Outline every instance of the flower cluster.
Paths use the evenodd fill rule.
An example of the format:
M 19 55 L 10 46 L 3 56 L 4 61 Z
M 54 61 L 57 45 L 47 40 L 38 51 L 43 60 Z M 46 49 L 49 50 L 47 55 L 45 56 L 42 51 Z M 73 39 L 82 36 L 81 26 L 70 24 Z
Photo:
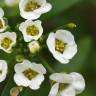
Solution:
M 28 20 L 24 20 L 26 21 L 20 23 L 18 28 L 19 33 L 21 33 L 23 38 L 23 42 L 27 44 L 27 49 L 30 53 L 36 55 L 37 51 L 38 53 L 43 45 L 40 44 L 41 35 L 43 40 L 43 30 L 42 21 L 40 20 L 35 20 L 37 19 L 43 14 L 51 10 L 52 9 L 52 5 L 45 0 L 5 0 L 5 1 L 8 6 L 14 6 L 12 5 L 17 4 L 19 5 L 20 13 L 21 17 Z M 74 38 L 73 34 L 70 31 L 62 29 L 59 29 L 54 32 L 49 33 L 46 43 L 47 47 L 52 54 L 54 58 L 55 59 L 62 64 L 68 64 L 73 57 L 74 57 L 77 52 L 77 45 Z M 14 76 L 14 80 L 17 86 L 29 87 L 30 89 L 35 90 L 39 89 L 41 87 L 40 86 L 44 80 L 45 76 L 44 76 L 47 72 L 47 71 L 44 67 L 42 62 L 42 64 L 34 62 L 32 62 L 25 58 L 22 59 L 22 56 L 19 55 L 20 59 L 19 57 L 20 60 L 17 60 L 18 59 L 18 55 L 16 60 L 18 63 L 15 64 L 14 68 L 15 72 Z M 74 96 L 81 93 L 85 88 L 85 81 L 82 75 L 76 72 L 73 72 L 69 74 L 62 72 L 64 73 L 55 73 L 55 72 L 51 74 L 49 78 L 51 83 L 52 87 L 50 91 L 48 96 Z M 7 30 L 8 23 L 7 25 L 6 22 L 3 16 L 4 16 L 4 12 L 2 8 L 0 8 L 0 51 L 2 50 L 7 53 L 12 53 L 13 47 L 14 47 L 17 45 L 18 33 L 14 32 L 4 31 Z M 0 60 L 0 82 L 4 81 L 5 80 L 8 68 L 7 65 L 8 65 L 6 61 L 4 60 Z M 25 47 L 25 46 L 26 45 L 22 46 Z M 15 47 L 18 48 L 16 50 L 19 48 Z

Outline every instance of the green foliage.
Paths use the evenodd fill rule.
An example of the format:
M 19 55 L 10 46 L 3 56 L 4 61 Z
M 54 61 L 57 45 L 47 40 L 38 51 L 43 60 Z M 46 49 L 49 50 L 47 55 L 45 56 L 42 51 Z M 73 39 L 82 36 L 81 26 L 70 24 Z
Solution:
M 86 85 L 87 83 L 86 87 L 87 87 L 84 93 L 77 96 L 96 96 L 94 95 L 95 91 L 96 88 L 94 87 L 96 83 L 96 81 L 95 80 L 93 84 L 90 74 L 91 75 L 89 69 L 88 71 L 88 66 L 92 66 L 91 62 L 90 61 L 92 57 L 93 56 L 91 52 L 93 49 L 92 43 L 92 39 L 88 32 L 88 28 L 86 24 L 85 17 L 82 17 L 82 11 L 80 14 L 77 10 L 81 11 L 78 9 L 80 8 L 76 9 L 75 5 L 81 4 L 83 4 L 79 2 L 82 0 L 48 0 L 53 6 L 53 10 L 47 14 L 45 14 L 40 18 L 46 23 L 45 28 L 45 34 L 46 32 L 48 33 L 51 31 L 58 29 L 58 27 L 66 25 L 68 23 L 72 22 L 76 22 L 77 26 L 77 28 L 73 30 L 71 30 L 72 32 L 75 36 L 78 47 L 78 52 L 77 54 L 71 61 L 68 65 L 62 65 L 57 62 L 52 56 L 52 54 L 48 54 L 49 59 L 48 57 L 46 60 L 53 69 L 57 72 L 70 72 L 75 71 L 80 72 L 85 75 L 85 78 L 87 82 Z M 14 65 L 16 62 L 15 60 L 16 52 L 14 52 L 11 54 L 7 54 L 0 50 L 0 59 L 3 59 L 7 61 L 8 63 L 9 68 L 8 72 L 8 76 L 6 82 L 6 83 L 2 92 L 0 92 L 1 96 L 10 96 L 10 89 L 16 85 L 13 80 L 14 69 Z M 24 21 L 19 15 L 19 10 L 16 5 L 14 8 L 5 7 L 3 0 L 0 0 L 0 6 L 2 6 L 5 10 L 5 15 L 8 19 L 10 26 L 12 27 L 11 30 L 16 31 L 14 30 L 18 31 L 15 28 L 18 22 L 20 23 L 20 22 Z M 49 80 L 47 75 L 46 74 L 46 79 L 43 84 L 42 84 L 40 89 L 36 91 L 32 91 L 32 90 L 28 88 L 24 88 L 23 92 L 20 93 L 20 96 L 47 96 L 49 92 L 51 86 L 50 85 Z M 94 56 L 94 61 L 93 59 L 94 67 L 96 67 L 96 53 L 93 52 Z M 91 72 L 93 75 L 96 71 L 94 73 L 95 68 L 93 68 L 93 70 L 91 69 L 92 72 Z M 40 63 L 42 61 L 41 59 Z M 88 77 L 86 76 L 87 74 L 88 76 Z M 48 75 L 50 74 L 49 72 Z M 66 29 L 68 29 L 67 27 Z

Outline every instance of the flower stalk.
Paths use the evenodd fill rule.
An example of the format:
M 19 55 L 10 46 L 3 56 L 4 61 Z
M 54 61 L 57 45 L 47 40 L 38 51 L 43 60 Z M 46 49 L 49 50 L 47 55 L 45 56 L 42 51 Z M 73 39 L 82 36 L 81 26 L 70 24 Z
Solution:
M 43 65 L 45 66 L 50 73 L 55 73 L 55 72 L 51 67 L 45 60 L 42 56 L 38 55 L 40 56 L 38 56 Z

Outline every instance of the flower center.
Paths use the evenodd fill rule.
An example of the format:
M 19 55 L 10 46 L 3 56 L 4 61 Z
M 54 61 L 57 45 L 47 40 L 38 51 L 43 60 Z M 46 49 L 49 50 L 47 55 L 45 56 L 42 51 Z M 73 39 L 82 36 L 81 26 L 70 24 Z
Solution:
M 25 76 L 26 77 L 30 80 L 33 80 L 31 79 L 35 77 L 39 74 L 30 68 L 29 68 L 24 71 L 23 72 L 23 73 Z
M 62 40 L 55 39 L 55 50 L 63 54 L 65 46 L 64 42 L 60 41 Z
M 65 86 L 64 83 L 60 83 L 59 86 L 59 91 L 60 91 L 64 90 Z
M 40 6 L 37 2 L 33 2 L 32 0 L 28 2 L 25 6 L 25 11 L 29 12 L 30 11 L 34 11 L 34 10 L 39 8 Z
M 1 42 L 1 46 L 6 49 L 8 49 L 9 48 L 11 43 L 12 43 L 12 39 L 11 41 L 10 39 L 6 37 L 7 38 L 4 38 Z
M 26 30 L 27 34 L 33 36 L 35 36 L 39 34 L 39 32 L 38 28 L 34 25 L 30 26 L 28 26 Z
M 4 28 L 3 27 L 2 21 L 0 19 L 0 29 Z

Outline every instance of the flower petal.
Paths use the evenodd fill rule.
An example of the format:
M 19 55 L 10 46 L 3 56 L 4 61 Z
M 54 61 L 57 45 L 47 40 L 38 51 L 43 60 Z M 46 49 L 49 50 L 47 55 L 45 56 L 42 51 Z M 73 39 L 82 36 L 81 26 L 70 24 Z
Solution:
M 61 95 L 59 96 L 75 96 L 76 94 L 74 88 L 73 88 L 70 86 L 67 87 L 67 88 L 60 92 Z
M 55 52 L 55 46 L 54 48 L 55 44 L 55 39 L 53 31 L 52 33 L 50 33 L 46 42 L 49 50 L 52 54 L 53 53 Z
M 85 88 L 85 81 L 82 75 L 78 73 L 74 72 L 73 72 L 71 73 L 70 74 L 70 75 L 73 79 L 72 86 L 76 91 L 77 94 L 81 93 Z
M 4 15 L 4 12 L 2 8 L 0 8 L 0 17 L 1 19 Z
M 24 19 L 33 20 L 34 20 L 40 17 L 41 15 L 42 14 L 38 14 L 35 12 L 20 12 L 20 14 Z
M 53 73 L 50 77 L 50 79 L 59 83 L 68 83 L 68 84 L 72 83 L 72 78 L 69 74 L 63 73 Z
M 51 10 L 52 9 L 52 5 L 50 3 L 46 3 L 46 4 L 38 9 L 34 10 L 35 13 L 45 13 Z
M 68 59 L 72 59 L 72 58 L 77 52 L 77 45 L 75 44 L 73 45 L 66 45 L 66 47 L 64 51 L 63 56 Z
M 34 78 L 31 80 L 31 84 L 28 86 L 32 89 L 35 90 L 39 89 L 41 84 L 44 80 L 44 76 L 41 74 L 38 75 Z
M 53 85 L 48 96 L 57 96 L 58 91 L 59 87 L 59 83 L 57 83 Z
M 19 73 L 20 74 L 15 74 L 14 76 L 14 80 L 17 85 L 20 86 L 28 87 L 30 85 L 31 81 L 28 80 L 24 75 Z
M 4 81 L 6 78 L 6 74 L 1 76 L 0 77 L 0 82 Z
M 65 59 L 64 56 L 58 52 L 55 52 L 53 55 L 55 59 L 57 59 L 60 63 L 65 64 L 69 63 L 69 61 L 66 57 Z
M 60 29 L 56 31 L 55 38 L 56 38 L 64 42 L 65 43 L 67 43 L 69 45 L 74 45 L 75 43 L 74 37 L 73 36 L 71 32 L 66 30 Z
M 15 71 L 16 73 L 20 73 L 28 68 L 31 68 L 35 71 L 41 74 L 46 74 L 46 70 L 43 66 L 42 64 L 31 63 L 29 60 L 25 60 L 21 63 L 19 63 L 15 65 Z
M 31 68 L 35 70 L 37 72 L 41 74 L 46 74 L 46 69 L 42 66 L 44 65 L 40 64 L 32 63 L 31 66 Z

